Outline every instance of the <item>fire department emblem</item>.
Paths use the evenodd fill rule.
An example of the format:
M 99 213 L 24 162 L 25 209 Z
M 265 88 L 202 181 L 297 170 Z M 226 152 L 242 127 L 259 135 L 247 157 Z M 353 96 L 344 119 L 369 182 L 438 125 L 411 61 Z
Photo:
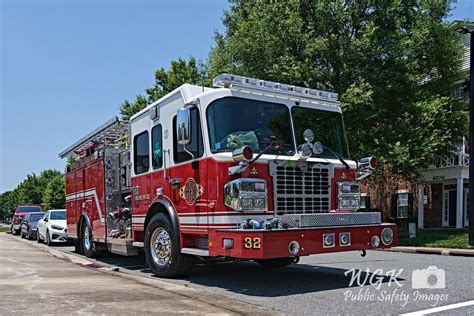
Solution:
M 184 199 L 186 201 L 188 205 L 192 205 L 196 203 L 197 199 L 203 194 L 203 186 L 197 183 L 196 182 L 193 178 L 188 178 L 185 184 L 180 188 L 179 192 L 179 196 Z

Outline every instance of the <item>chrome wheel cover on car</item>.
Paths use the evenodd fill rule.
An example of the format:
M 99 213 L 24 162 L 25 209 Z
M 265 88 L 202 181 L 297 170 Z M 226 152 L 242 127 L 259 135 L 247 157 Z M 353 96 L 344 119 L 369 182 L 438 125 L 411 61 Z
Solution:
M 170 258 L 171 254 L 171 240 L 168 232 L 164 228 L 160 227 L 153 231 L 150 241 L 150 248 L 151 254 L 155 263 L 162 266 L 167 264 Z
M 91 249 L 91 242 L 90 238 L 89 231 L 88 227 L 86 225 L 84 232 L 84 247 L 87 249 Z

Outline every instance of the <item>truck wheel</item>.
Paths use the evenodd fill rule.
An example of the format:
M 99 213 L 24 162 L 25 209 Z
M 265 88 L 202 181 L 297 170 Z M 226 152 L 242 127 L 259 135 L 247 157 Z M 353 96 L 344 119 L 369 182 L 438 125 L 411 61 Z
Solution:
M 81 247 L 85 256 L 91 258 L 95 256 L 95 253 L 93 248 L 92 231 L 90 227 L 86 224 L 84 222 L 83 227 L 83 229 L 81 237 Z
M 259 265 L 265 268 L 280 268 L 285 267 L 293 263 L 297 263 L 299 261 L 299 257 L 293 258 L 295 257 L 288 257 L 284 258 L 264 259 L 259 260 L 255 260 Z
M 84 223 L 83 227 L 83 231 L 81 237 L 81 245 L 82 251 L 85 256 L 89 258 L 96 258 L 101 256 L 105 253 L 102 251 L 97 249 L 97 245 L 92 239 L 92 231 L 90 227 L 86 224 Z
M 159 213 L 152 218 L 145 231 L 145 252 L 147 264 L 156 276 L 169 278 L 181 276 L 187 274 L 191 269 L 194 261 L 192 256 L 181 254 L 179 240 L 179 232 L 174 230 L 170 221 L 166 215 Z
M 77 238 L 73 240 L 74 244 L 74 252 L 80 254 L 81 252 L 81 244 L 79 239 Z

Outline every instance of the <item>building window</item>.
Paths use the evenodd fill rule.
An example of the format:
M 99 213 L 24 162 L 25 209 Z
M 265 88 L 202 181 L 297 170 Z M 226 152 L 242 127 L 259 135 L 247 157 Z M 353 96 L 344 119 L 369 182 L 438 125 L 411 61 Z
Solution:
M 163 156 L 162 139 L 162 128 L 161 124 L 153 127 L 151 132 L 152 136 L 152 165 L 153 169 L 157 169 L 162 167 Z
M 149 169 L 149 142 L 148 131 L 138 134 L 134 139 L 134 168 L 135 174 L 139 174 L 147 172 Z
M 463 85 L 459 85 L 455 87 L 454 88 L 451 92 L 451 97 L 455 99 L 460 99 L 464 98 L 464 87 Z
M 397 203 L 397 217 L 400 218 L 408 218 L 409 203 L 408 198 L 408 193 L 400 193 L 398 194 Z
M 202 134 L 200 121 L 199 112 L 197 108 L 193 108 L 190 110 L 191 122 L 191 141 L 187 146 L 186 144 L 186 149 L 193 154 L 194 158 L 198 158 L 202 156 L 204 151 L 203 146 Z M 183 162 L 192 159 L 191 155 L 185 151 L 183 145 L 178 144 L 177 141 L 176 120 L 176 116 L 174 116 L 173 121 L 173 130 L 174 134 L 173 141 L 173 154 L 174 162 L 177 163 Z

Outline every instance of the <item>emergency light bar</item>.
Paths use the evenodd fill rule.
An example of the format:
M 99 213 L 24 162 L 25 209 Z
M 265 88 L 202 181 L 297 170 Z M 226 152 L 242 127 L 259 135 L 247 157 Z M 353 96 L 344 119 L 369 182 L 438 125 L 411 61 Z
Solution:
M 331 101 L 338 101 L 338 95 L 335 93 L 301 87 L 285 84 L 262 80 L 241 76 L 223 73 L 213 79 L 213 86 L 216 87 L 235 88 L 243 90 L 264 91 L 268 91 L 273 93 L 292 97 L 313 99 Z

